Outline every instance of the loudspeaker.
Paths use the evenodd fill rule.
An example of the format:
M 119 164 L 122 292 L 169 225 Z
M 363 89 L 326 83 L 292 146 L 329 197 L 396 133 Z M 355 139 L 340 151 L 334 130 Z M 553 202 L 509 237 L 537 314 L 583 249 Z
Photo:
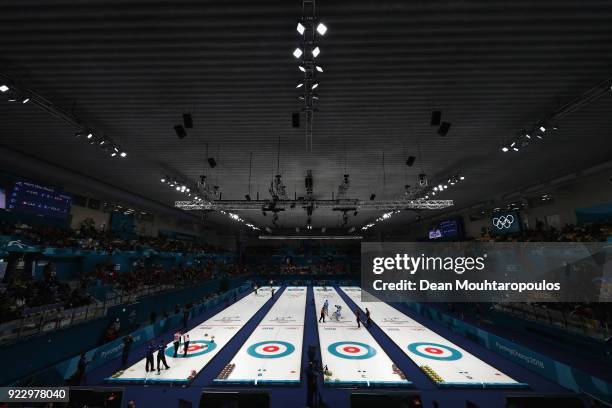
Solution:
M 414 156 L 409 156 L 406 162 L 406 164 L 409 168 L 410 167 L 415 163 L 416 157 Z
M 183 116 L 184 127 L 189 129 L 193 128 L 193 120 L 192 115 L 188 113 L 184 113 Z
M 300 114 L 298 113 L 293 113 L 292 116 L 292 124 L 293 128 L 299 128 L 300 126 Z
M 211 158 L 208 158 L 208 162 L 211 168 L 217 167 L 216 166 L 217 164 L 215 159 L 213 157 L 209 157 Z
M 442 122 L 438 130 L 438 134 L 441 136 L 446 136 L 450 128 L 451 124 L 447 122 Z
M 441 111 L 432 111 L 430 124 L 432 125 L 430 126 L 436 126 L 440 125 L 441 117 Z
M 175 131 L 177 136 L 182 139 L 183 137 L 184 139 L 187 135 L 185 128 L 181 125 L 177 125 L 173 127 Z

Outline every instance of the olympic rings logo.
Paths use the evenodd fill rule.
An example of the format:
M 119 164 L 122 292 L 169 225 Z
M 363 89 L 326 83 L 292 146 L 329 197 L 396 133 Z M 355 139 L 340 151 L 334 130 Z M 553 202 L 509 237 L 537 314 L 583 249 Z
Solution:
M 510 215 L 502 215 L 498 217 L 493 218 L 492 222 L 494 227 L 498 229 L 507 229 L 511 227 L 514 222 L 515 221 L 514 216 L 509 214 Z

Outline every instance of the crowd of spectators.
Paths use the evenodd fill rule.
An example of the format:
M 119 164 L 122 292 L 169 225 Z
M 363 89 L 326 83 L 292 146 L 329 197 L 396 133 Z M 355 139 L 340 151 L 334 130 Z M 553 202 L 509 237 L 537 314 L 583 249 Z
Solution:
M 32 226 L 18 222 L 14 224 L 0 222 L 0 235 L 6 235 L 21 239 L 23 244 L 57 248 L 68 248 L 103 251 L 109 256 L 108 260 L 98 264 L 92 272 L 80 273 L 71 281 L 62 281 L 57 277 L 55 265 L 50 261 L 44 266 L 43 277 L 33 278 L 30 265 L 24 261 L 27 257 L 11 257 L 0 290 L 0 323 L 20 318 L 43 309 L 67 309 L 86 305 L 97 301 L 91 294 L 93 288 L 103 286 L 110 292 L 121 294 L 129 294 L 146 287 L 159 288 L 166 286 L 179 286 L 219 277 L 230 277 L 246 273 L 246 267 L 228 260 L 232 257 L 219 257 L 211 256 L 225 253 L 219 248 L 206 244 L 155 237 L 137 237 L 128 239 L 115 236 L 107 232 L 100 232 L 86 223 L 78 230 L 72 230 L 46 226 Z M 201 254 L 188 265 L 180 264 L 169 268 L 145 258 L 135 260 L 129 270 L 117 271 L 110 257 L 115 250 L 135 251 L 149 249 L 159 252 L 172 252 Z
M 503 235 L 491 235 L 489 231 L 483 231 L 479 240 L 490 242 L 606 242 L 612 234 L 612 223 L 597 223 L 579 226 L 568 224 L 559 229 L 553 228 L 545 229 L 540 222 L 534 230 L 524 230 L 518 233 Z M 607 332 L 612 328 L 612 307 L 607 303 L 579 303 L 559 302 L 557 303 L 532 303 L 531 305 L 537 308 L 560 311 L 568 319 L 597 322 L 601 329 Z M 477 313 L 481 313 L 483 309 L 479 306 L 473 305 Z
M 222 252 L 222 249 L 216 246 L 203 243 L 169 239 L 162 237 L 153 237 L 135 236 L 130 238 L 120 237 L 109 232 L 101 232 L 83 222 L 81 228 L 75 230 L 49 226 L 38 226 L 30 225 L 19 222 L 13 224 L 0 221 L 0 235 L 8 235 L 22 238 L 24 243 L 46 247 L 63 248 L 70 248 L 86 250 L 96 250 L 111 253 L 116 250 L 127 251 L 135 251 L 149 249 L 159 252 Z
M 545 229 L 542 223 L 537 223 L 535 229 L 526 229 L 516 233 L 500 235 L 492 235 L 489 230 L 483 230 L 478 240 L 482 241 L 497 242 L 605 242 L 612 233 L 612 223 L 597 223 L 578 226 L 571 224 L 567 224 L 563 227 L 559 229 L 552 227 Z

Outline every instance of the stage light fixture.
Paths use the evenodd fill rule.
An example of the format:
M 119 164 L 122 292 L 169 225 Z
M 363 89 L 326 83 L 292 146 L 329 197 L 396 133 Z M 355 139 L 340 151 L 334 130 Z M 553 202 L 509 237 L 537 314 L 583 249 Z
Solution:
M 165 177 L 162 177 L 160 180 L 161 183 L 165 183 L 166 181 Z
M 120 155 L 122 158 L 126 158 L 127 157 L 127 153 L 125 152 L 121 152 Z
M 1 85 L 0 86 L 0 91 L 4 93 L 7 92 L 10 88 L 7 86 L 3 84 Z
M 296 28 L 296 29 L 300 35 L 303 35 L 305 31 L 305 26 L 303 26 L 299 21 Z
M 460 178 L 460 180 L 465 180 L 465 176 L 462 175 L 458 178 Z
M 301 49 L 299 47 L 297 48 L 293 51 L 293 55 L 295 58 L 299 58 L 301 57 L 303 53 Z
M 319 47 L 318 46 L 316 47 L 312 50 L 312 56 L 316 58 L 320 53 L 321 52 Z
M 306 70 L 303 66 L 299 65 L 301 66 L 298 66 L 299 70 L 302 72 L 306 72 Z
M 91 139 L 93 136 L 93 134 L 92 133 L 88 133 L 87 138 L 87 139 Z
M 315 89 L 320 85 L 318 83 L 314 83 L 311 88 L 312 89 L 314 90 Z
M 507 146 L 504 146 L 501 148 L 502 152 L 508 152 L 509 150 Z
M 542 132 L 546 132 L 546 127 L 544 125 L 540 125 L 539 128 L 540 131 Z
M 319 23 L 316 29 L 319 34 L 323 36 L 327 32 L 327 28 L 325 24 L 321 23 Z
M 21 102 L 24 104 L 28 103 L 30 100 L 30 98 L 26 98 Z
M 113 151 L 110 156 L 113 157 L 114 157 L 118 154 L 117 153 Z
M 322 67 L 317 65 L 316 67 L 315 65 L 315 68 L 317 71 L 323 73 L 321 72 L 325 72 L 324 71 Z
M 304 83 L 298 83 L 296 86 L 296 88 L 300 88 L 304 86 Z

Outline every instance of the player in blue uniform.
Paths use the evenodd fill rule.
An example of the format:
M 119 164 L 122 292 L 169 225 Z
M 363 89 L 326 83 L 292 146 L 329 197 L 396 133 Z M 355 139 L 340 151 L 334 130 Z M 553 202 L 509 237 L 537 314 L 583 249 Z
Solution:
M 164 365 L 165 369 L 169 369 L 170 368 L 167 363 L 166 360 L 165 355 L 166 345 L 162 339 L 157 349 L 158 350 L 157 355 L 157 367 L 158 375 L 160 374 L 161 364 L 162 362 Z

